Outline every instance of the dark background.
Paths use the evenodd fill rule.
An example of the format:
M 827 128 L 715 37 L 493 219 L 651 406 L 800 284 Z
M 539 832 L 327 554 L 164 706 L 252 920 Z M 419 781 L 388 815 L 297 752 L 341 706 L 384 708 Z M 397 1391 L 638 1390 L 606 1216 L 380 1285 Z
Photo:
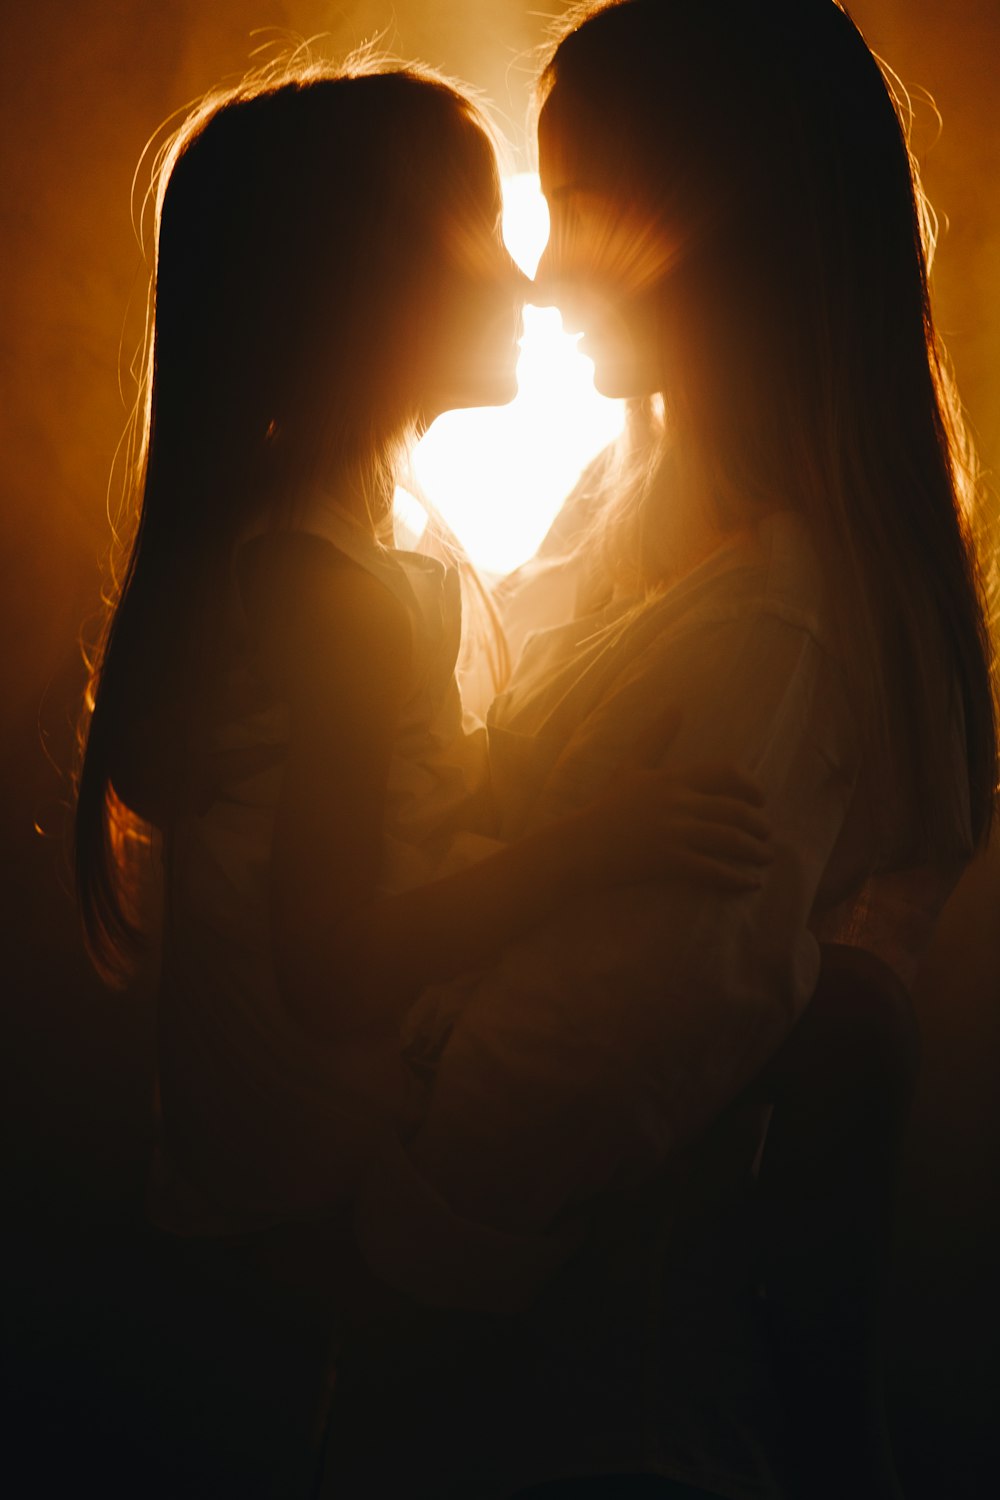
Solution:
M 326 35 L 321 48 L 335 56 L 385 28 L 390 49 L 433 62 L 484 88 L 504 117 L 516 167 L 531 165 L 523 124 L 533 63 L 546 24 L 532 0 L 373 0 L 350 4 L 265 0 L 17 0 L 3 8 L 0 105 L 0 331 L 0 570 L 0 672 L 0 914 L 6 1111 L 4 1199 L 19 1242 L 35 1248 L 5 1292 L 11 1303 L 45 1307 L 54 1327 L 61 1303 L 43 1272 L 47 1246 L 73 1247 L 74 1237 L 128 1221 L 137 1204 L 148 1137 L 151 1016 L 147 1000 L 105 994 L 89 974 L 78 942 L 65 871 L 67 774 L 83 680 L 78 636 L 96 611 L 107 534 L 106 493 L 112 457 L 127 415 L 117 385 L 138 341 L 146 288 L 128 214 L 132 174 L 145 141 L 167 115 L 219 80 L 243 72 L 259 27 Z M 902 1199 L 893 1312 L 892 1387 L 901 1460 L 913 1495 L 960 1496 L 994 1493 L 997 1317 L 998 1034 L 1000 1030 L 1000 842 L 969 871 L 945 915 L 918 992 L 925 1061 Z M 858 0 L 851 9 L 872 44 L 916 94 L 915 145 L 943 229 L 933 281 L 937 310 L 988 472 L 1000 462 L 1000 125 L 996 93 L 1000 40 L 999 0 Z

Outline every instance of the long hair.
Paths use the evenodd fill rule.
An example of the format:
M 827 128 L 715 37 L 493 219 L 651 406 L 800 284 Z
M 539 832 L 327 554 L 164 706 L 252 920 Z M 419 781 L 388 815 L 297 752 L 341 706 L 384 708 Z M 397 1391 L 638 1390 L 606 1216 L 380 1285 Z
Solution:
M 193 111 L 159 154 L 154 189 L 155 253 L 146 349 L 129 483 L 132 530 L 90 673 L 75 821 L 75 880 L 88 948 L 98 968 L 111 981 L 127 976 L 141 941 L 128 857 L 181 797 L 192 773 L 193 735 L 213 695 L 219 620 L 233 543 L 255 518 L 274 528 L 289 523 L 307 485 L 332 478 L 377 536 L 388 536 L 395 474 L 420 417 L 420 364 L 433 344 L 433 320 L 449 255 L 480 213 L 491 227 L 499 223 L 500 185 L 493 135 L 476 101 L 430 70 L 360 59 L 338 71 L 316 64 L 254 74 L 235 89 L 211 95 Z M 124 747 L 145 763 L 154 794 L 130 798 L 118 775 Z
M 664 397 L 673 430 L 695 445 L 709 472 L 723 525 L 759 508 L 795 507 L 807 518 L 828 572 L 869 770 L 871 809 L 886 853 L 899 854 L 900 820 L 910 832 L 909 857 L 953 852 L 963 790 L 955 787 L 954 726 L 964 726 L 972 831 L 977 844 L 988 835 L 997 780 L 997 729 L 987 612 L 973 537 L 980 481 L 947 362 L 932 319 L 927 275 L 935 228 L 907 145 L 905 124 L 889 78 L 845 10 L 833 0 L 705 0 L 612 0 L 572 9 L 541 77 L 539 138 L 556 146 L 579 179 L 640 207 L 670 247 L 656 311 L 667 379 Z M 646 481 L 644 525 L 648 535 L 663 488 Z

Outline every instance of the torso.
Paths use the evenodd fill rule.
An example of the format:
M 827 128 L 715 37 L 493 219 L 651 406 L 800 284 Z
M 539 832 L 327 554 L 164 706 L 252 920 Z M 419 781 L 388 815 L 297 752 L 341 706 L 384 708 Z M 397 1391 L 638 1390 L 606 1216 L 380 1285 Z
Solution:
M 167 831 L 166 910 L 159 1017 L 159 1064 L 165 1138 L 173 1178 L 199 1177 L 205 1203 L 202 1213 L 192 1212 L 190 1184 L 172 1194 L 161 1180 L 152 1214 L 166 1227 L 244 1229 L 320 1209 L 346 1194 L 360 1165 L 360 1143 L 381 1118 L 397 1082 L 354 1048 L 319 1048 L 289 1020 L 277 991 L 269 930 L 269 857 L 289 729 L 287 706 L 262 682 L 238 592 L 234 586 L 226 629 L 226 661 L 218 703 L 203 737 L 205 754 L 218 757 L 272 750 L 271 766 L 222 786 L 205 812 L 175 817 Z M 389 765 L 379 885 L 388 892 L 406 888 L 478 853 L 488 796 L 485 732 L 465 725 L 454 670 L 462 623 L 456 574 L 428 557 L 379 546 L 325 496 L 316 496 L 299 524 L 377 579 L 401 603 L 410 622 L 412 650 Z

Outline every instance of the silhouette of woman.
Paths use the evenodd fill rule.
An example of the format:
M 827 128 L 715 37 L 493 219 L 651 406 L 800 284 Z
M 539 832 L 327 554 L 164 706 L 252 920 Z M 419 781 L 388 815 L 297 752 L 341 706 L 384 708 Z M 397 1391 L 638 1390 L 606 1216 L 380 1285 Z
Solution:
M 159 831 L 164 876 L 157 1050 L 163 1133 L 150 1204 L 160 1226 L 192 1234 L 243 1230 L 330 1213 L 345 1200 L 404 1083 L 397 1040 L 399 1018 L 422 986 L 478 963 L 560 901 L 597 884 L 675 873 L 742 892 L 767 856 L 754 787 L 724 770 L 646 775 L 509 851 L 489 839 L 486 749 L 482 729 L 466 734 L 454 672 L 460 625 L 456 571 L 392 545 L 392 496 L 411 438 L 444 408 L 505 402 L 513 396 L 521 279 L 501 242 L 498 164 L 485 118 L 469 97 L 424 69 L 385 71 L 363 62 L 336 75 L 319 67 L 251 81 L 197 109 L 168 147 L 160 176 L 152 327 L 135 485 L 139 523 L 96 665 L 75 824 L 78 890 L 91 952 L 109 975 L 125 973 L 151 919 L 135 906 L 135 875 L 151 828 Z
M 368 1180 L 357 1228 L 368 1261 L 396 1288 L 433 1307 L 508 1308 L 522 1303 L 589 1234 L 590 1212 L 651 1177 L 675 1145 L 696 1136 L 771 1053 L 811 996 L 824 937 L 871 949 L 909 982 L 943 900 L 990 827 L 997 773 L 992 661 L 972 531 L 978 477 L 930 310 L 927 275 L 931 227 L 889 81 L 847 13 L 833 0 L 616 1 L 571 9 L 540 81 L 539 159 L 553 226 L 538 280 L 584 338 L 600 390 L 631 402 L 630 444 L 563 565 L 578 569 L 577 616 L 531 637 L 490 716 L 491 758 L 509 837 L 545 826 L 592 795 L 665 701 L 679 705 L 683 723 L 664 760 L 730 757 L 764 786 L 776 853 L 760 888 L 724 905 L 701 892 L 650 885 L 580 902 L 510 948 L 486 974 L 426 998 L 413 1043 L 434 1071 L 423 1121 Z M 743 1417 L 680 1430 L 656 1392 L 658 1247 L 639 1243 L 558 1322 L 563 1344 L 546 1352 L 564 1423 L 522 1407 L 475 1429 L 466 1454 L 496 1453 L 508 1489 L 548 1476 L 611 1472 L 671 1476 L 732 1496 L 770 1493 Z M 447 1464 L 450 1440 L 430 1437 L 426 1466 Z M 618 1495 L 624 1479 L 583 1487 Z

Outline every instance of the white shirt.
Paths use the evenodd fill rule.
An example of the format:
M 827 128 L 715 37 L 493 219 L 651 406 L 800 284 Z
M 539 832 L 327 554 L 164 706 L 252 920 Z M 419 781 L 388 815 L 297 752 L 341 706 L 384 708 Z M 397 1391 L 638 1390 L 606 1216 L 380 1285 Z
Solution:
M 784 511 L 730 542 L 654 601 L 569 622 L 529 638 L 512 683 L 490 714 L 491 764 L 506 838 L 558 817 L 594 799 L 646 729 L 672 704 L 684 717 L 664 764 L 730 761 L 755 776 L 765 793 L 776 855 L 760 890 L 732 897 L 663 883 L 621 888 L 586 900 L 511 947 L 488 972 L 426 995 L 413 1029 L 454 1022 L 439 1061 L 425 1120 L 410 1147 L 394 1146 L 368 1185 L 356 1222 L 365 1253 L 383 1278 L 427 1303 L 495 1307 L 521 1300 L 575 1242 L 575 1211 L 605 1191 L 648 1178 L 671 1150 L 712 1120 L 773 1051 L 811 995 L 819 970 L 818 938 L 847 936 L 865 901 L 880 912 L 865 924 L 874 948 L 908 974 L 959 868 L 923 868 L 871 879 L 878 855 L 863 807 L 859 743 L 818 560 L 801 518 Z M 473 1186 L 461 1212 L 447 1197 L 456 1180 Z M 955 842 L 972 850 L 966 814 Z

